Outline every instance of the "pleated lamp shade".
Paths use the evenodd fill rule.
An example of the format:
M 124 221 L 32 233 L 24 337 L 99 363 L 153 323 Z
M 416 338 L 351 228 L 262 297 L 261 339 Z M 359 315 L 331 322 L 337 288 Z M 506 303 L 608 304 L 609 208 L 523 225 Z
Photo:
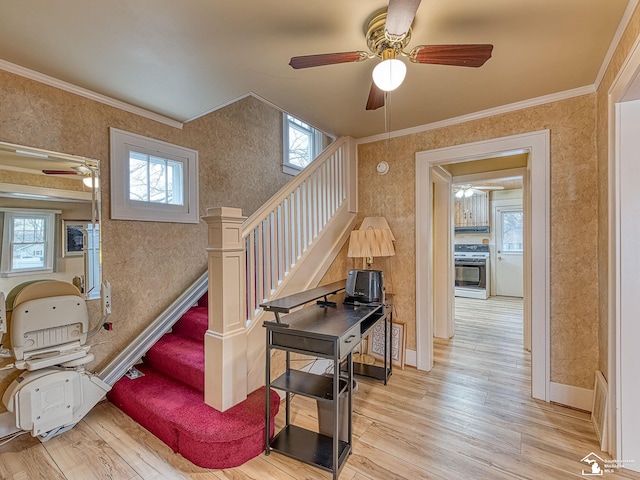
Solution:
M 393 235 L 384 217 L 366 217 L 360 230 L 355 230 L 351 232 L 347 257 L 359 257 L 367 259 L 366 263 L 371 264 L 374 257 L 395 256 L 395 249 L 393 243 L 394 239 Z M 369 222 L 368 219 L 375 219 Z

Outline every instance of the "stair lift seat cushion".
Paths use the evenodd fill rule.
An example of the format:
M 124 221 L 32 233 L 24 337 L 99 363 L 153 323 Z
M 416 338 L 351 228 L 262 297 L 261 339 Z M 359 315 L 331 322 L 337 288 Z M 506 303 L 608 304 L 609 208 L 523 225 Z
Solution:
M 94 358 L 88 353 L 90 346 L 86 345 L 88 326 L 88 313 L 85 300 L 76 287 L 69 283 L 58 281 L 36 281 L 20 284 L 9 293 L 7 304 L 7 313 L 11 312 L 10 335 L 16 368 L 26 370 L 10 384 L 1 398 L 8 411 L 14 413 L 17 428 L 30 432 L 44 441 L 72 427 L 110 390 L 110 386 L 94 375 L 86 373 L 83 366 Z
M 88 327 L 88 313 L 85 300 L 74 286 L 64 282 L 47 281 L 28 284 L 16 295 L 12 297 L 10 337 L 17 368 L 33 370 L 59 364 L 86 356 L 88 347 L 81 347 L 86 343 Z M 72 288 L 64 287 L 59 284 L 70 286 Z

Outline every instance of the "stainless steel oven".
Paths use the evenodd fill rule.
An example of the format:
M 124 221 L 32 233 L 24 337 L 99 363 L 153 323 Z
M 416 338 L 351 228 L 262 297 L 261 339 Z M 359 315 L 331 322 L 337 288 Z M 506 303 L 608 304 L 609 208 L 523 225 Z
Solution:
M 490 291 L 489 286 L 489 246 L 481 244 L 459 244 L 455 246 L 454 260 L 455 262 L 455 296 L 475 298 L 487 299 Z

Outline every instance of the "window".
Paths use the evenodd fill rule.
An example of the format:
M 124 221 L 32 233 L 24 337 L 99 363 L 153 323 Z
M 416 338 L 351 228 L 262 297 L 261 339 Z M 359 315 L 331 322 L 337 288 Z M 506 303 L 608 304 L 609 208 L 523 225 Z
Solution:
M 198 155 L 197 151 L 111 128 L 111 192 L 112 196 L 111 219 L 171 222 L 182 223 L 199 223 L 197 178 L 198 168 Z
M 296 175 L 313 161 L 322 151 L 325 146 L 324 141 L 330 143 L 333 139 L 322 132 L 292 116 L 285 113 L 283 114 L 284 134 L 284 157 L 283 172 L 293 175 Z
M 33 273 L 53 273 L 54 253 L 55 215 L 56 211 L 44 211 L 14 210 L 4 210 L 4 217 L 2 237 L 2 254 L 0 264 L 0 272 L 4 277 Z
M 521 253 L 523 250 L 523 212 L 519 210 L 517 211 L 504 211 L 501 213 L 502 223 L 502 253 Z

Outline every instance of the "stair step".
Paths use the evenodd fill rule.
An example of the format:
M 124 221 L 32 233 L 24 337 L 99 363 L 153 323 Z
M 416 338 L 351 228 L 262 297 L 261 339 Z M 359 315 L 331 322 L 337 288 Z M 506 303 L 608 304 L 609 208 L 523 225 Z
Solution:
M 198 306 L 205 307 L 205 308 L 208 307 L 208 292 L 207 292 L 197 301 Z
M 182 317 L 172 328 L 172 333 L 204 342 L 204 337 L 208 327 L 208 308 L 201 306 L 195 306 L 185 313 Z
M 220 412 L 205 404 L 202 393 L 145 365 L 138 367 L 146 376 L 132 380 L 124 377 L 116 383 L 107 396 L 114 404 L 180 454 L 198 466 L 217 469 L 237 466 L 260 454 L 264 450 L 265 406 L 265 388 L 262 387 L 250 394 L 246 400 L 224 412 Z M 278 413 L 280 399 L 273 389 L 270 393 L 271 403 L 270 414 L 272 418 Z M 271 422 L 271 437 L 275 425 Z
M 198 341 L 175 333 L 166 334 L 145 354 L 144 363 L 157 370 L 202 392 L 204 391 L 204 346 L 202 338 Z

